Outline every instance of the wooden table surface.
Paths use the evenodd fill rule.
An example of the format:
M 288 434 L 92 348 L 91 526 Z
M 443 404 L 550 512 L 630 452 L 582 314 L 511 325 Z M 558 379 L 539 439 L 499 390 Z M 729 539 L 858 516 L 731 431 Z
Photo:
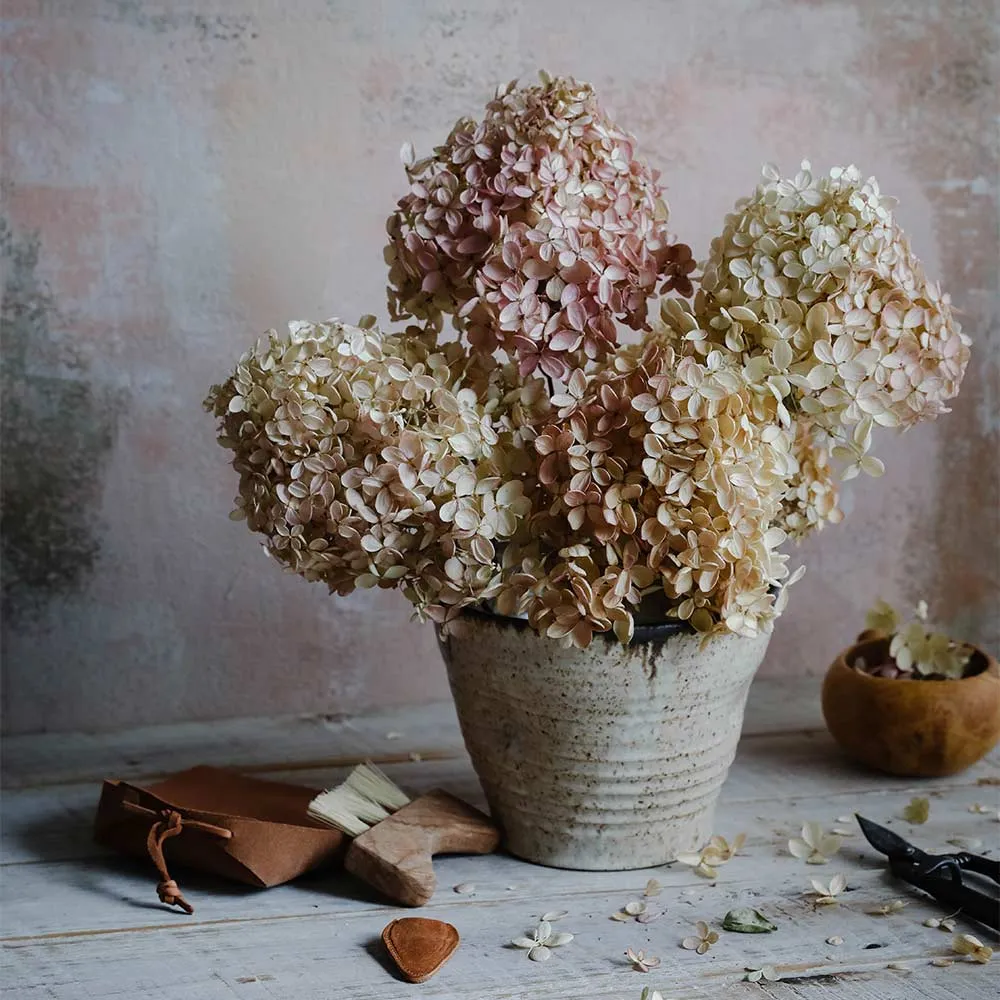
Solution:
M 998 809 L 1000 753 L 958 777 L 921 782 L 870 775 L 845 762 L 824 730 L 818 707 L 818 680 L 755 682 L 740 750 L 720 800 L 715 831 L 730 838 L 745 831 L 746 847 L 711 882 L 680 865 L 633 872 L 581 873 L 531 866 L 506 855 L 438 859 L 438 891 L 423 911 L 404 911 L 387 904 L 342 872 L 317 872 L 263 892 L 178 870 L 172 873 L 197 909 L 191 917 L 157 903 L 152 865 L 113 856 L 92 843 L 89 830 L 103 776 L 149 779 L 199 763 L 233 766 L 248 772 L 320 787 L 337 783 L 357 761 L 372 758 L 411 794 L 440 785 L 482 806 L 482 796 L 460 740 L 453 708 L 444 704 L 355 718 L 321 717 L 242 720 L 145 728 L 111 735 L 48 735 L 10 738 L 3 747 L 1 933 L 3 996 L 12 1000 L 111 998 L 170 1000 L 384 998 L 638 998 L 645 985 L 667 997 L 719 997 L 994 1000 L 1000 992 L 1000 954 L 986 966 L 959 959 L 949 967 L 934 967 L 930 959 L 949 955 L 952 936 L 921 922 L 942 912 L 932 902 L 893 880 L 857 834 L 825 865 L 807 865 L 788 854 L 787 842 L 807 820 L 830 826 L 855 811 L 886 823 L 927 849 L 946 850 L 949 837 L 976 838 L 995 856 L 1000 848 L 1000 825 L 993 816 L 969 810 L 976 803 Z M 459 929 L 463 944 L 438 975 L 419 987 L 395 979 L 379 944 L 380 931 L 392 918 L 416 912 L 451 922 Z M 679 947 L 700 918 L 717 928 L 729 908 L 754 905 L 779 926 L 771 935 L 721 934 L 705 956 Z M 544 963 L 534 963 L 508 942 L 532 928 L 543 911 L 568 910 L 558 926 L 576 936 Z M 652 923 L 614 922 L 609 916 L 640 893 L 653 875 L 661 882 L 663 915 Z M 850 885 L 838 905 L 815 908 L 805 894 L 813 877 L 827 882 L 841 873 Z M 917 794 L 930 797 L 930 819 L 917 827 L 900 818 L 904 806 Z M 628 946 L 662 958 L 661 968 L 645 974 L 631 970 L 623 955 Z M 782 981 L 761 985 L 744 981 L 745 969 L 774 965 Z M 908 901 L 904 910 L 881 918 L 865 911 L 896 898 Z M 986 929 L 959 920 L 959 928 L 996 945 Z M 464 882 L 475 888 L 467 894 L 453 891 Z

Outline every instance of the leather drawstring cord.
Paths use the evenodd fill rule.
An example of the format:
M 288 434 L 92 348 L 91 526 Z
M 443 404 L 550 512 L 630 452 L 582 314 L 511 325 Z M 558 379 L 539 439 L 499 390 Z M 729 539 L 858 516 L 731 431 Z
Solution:
M 170 877 L 163 851 L 164 841 L 181 833 L 185 827 L 200 830 L 225 839 L 232 838 L 232 830 L 184 817 L 178 811 L 166 808 L 158 812 L 130 801 L 123 801 L 124 809 L 132 812 L 155 817 L 147 837 L 147 850 L 160 876 L 160 881 L 157 886 L 157 893 L 161 902 L 167 905 L 177 906 L 188 914 L 193 914 L 194 909 L 183 896 L 176 882 Z

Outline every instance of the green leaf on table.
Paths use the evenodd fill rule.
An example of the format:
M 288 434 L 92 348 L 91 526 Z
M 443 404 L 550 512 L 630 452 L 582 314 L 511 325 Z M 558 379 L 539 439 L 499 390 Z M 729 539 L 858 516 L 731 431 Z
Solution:
M 777 930 L 777 926 L 772 923 L 757 910 L 747 907 L 730 910 L 726 915 L 722 924 L 723 930 L 741 933 L 767 933 Z

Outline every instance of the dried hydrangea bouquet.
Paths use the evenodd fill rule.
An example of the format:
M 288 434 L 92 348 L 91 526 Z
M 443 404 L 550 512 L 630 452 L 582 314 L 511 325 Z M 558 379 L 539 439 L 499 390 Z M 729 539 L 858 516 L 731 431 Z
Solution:
M 791 581 L 784 544 L 840 519 L 838 481 L 883 470 L 869 448 L 875 426 L 900 430 L 944 412 L 963 376 L 969 346 L 938 286 L 926 279 L 877 184 L 850 167 L 815 177 L 806 163 L 793 178 L 766 167 L 763 182 L 728 215 L 697 280 L 690 248 L 672 239 L 657 174 L 637 155 L 636 140 L 608 117 L 588 85 L 543 75 L 539 85 L 501 87 L 480 121 L 462 119 L 426 159 L 402 150 L 409 188 L 388 220 L 389 312 L 403 329 L 384 333 L 369 316 L 357 324 L 298 322 L 261 340 L 208 398 L 241 481 L 236 511 L 284 566 L 345 596 L 358 587 L 400 588 L 422 617 L 437 623 L 466 742 L 511 851 L 533 860 L 572 867 L 620 868 L 662 863 L 708 837 L 716 795 L 736 749 L 746 694 Z

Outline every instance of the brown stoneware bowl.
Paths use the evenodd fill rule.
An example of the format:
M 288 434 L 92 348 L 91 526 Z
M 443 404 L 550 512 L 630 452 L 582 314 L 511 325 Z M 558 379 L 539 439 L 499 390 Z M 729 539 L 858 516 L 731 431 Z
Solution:
M 902 776 L 936 777 L 956 773 L 969 767 L 991 750 L 1000 738 L 1000 669 L 996 660 L 977 648 L 973 654 L 970 674 L 959 680 L 903 680 L 874 677 L 853 668 L 852 662 L 861 655 L 871 664 L 888 659 L 887 639 L 881 638 L 863 640 L 841 653 L 830 667 L 823 683 L 822 706 L 827 725 L 836 742 L 854 759 L 874 769 Z

